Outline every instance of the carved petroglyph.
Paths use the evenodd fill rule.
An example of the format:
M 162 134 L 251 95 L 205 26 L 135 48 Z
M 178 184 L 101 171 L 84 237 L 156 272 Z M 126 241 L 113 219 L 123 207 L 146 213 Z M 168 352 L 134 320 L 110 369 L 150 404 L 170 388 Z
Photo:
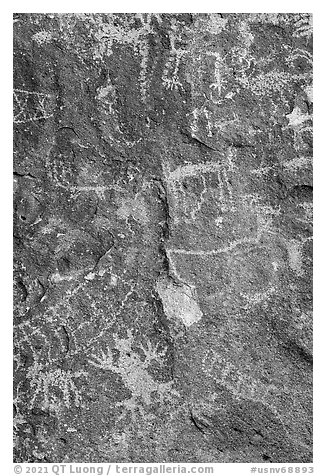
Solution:
M 117 215 L 120 219 L 127 220 L 131 216 L 137 221 L 144 226 L 148 225 L 149 219 L 149 211 L 146 205 L 143 197 L 138 194 L 134 198 L 130 198 L 124 197 L 119 199 L 119 207 L 117 211 Z
M 308 51 L 301 48 L 295 48 L 291 53 L 287 59 L 288 63 L 294 66 L 295 61 L 299 59 L 299 60 L 303 60 L 306 61 L 309 67 L 312 67 L 313 63 L 313 57 L 312 53 Z
M 278 275 L 285 266 L 286 254 L 282 255 L 277 251 L 275 255 L 271 251 L 277 241 L 279 249 L 286 250 L 289 267 L 299 276 L 303 275 L 302 248 L 306 239 L 300 240 L 293 240 L 280 234 L 274 227 L 274 219 L 280 216 L 281 211 L 280 207 L 272 207 L 263 203 L 260 194 L 243 195 L 235 200 L 232 187 L 229 179 L 229 174 L 236 173 L 237 169 L 235 162 L 236 157 L 231 147 L 225 160 L 217 162 L 210 162 L 180 166 L 173 170 L 166 163 L 163 167 L 165 179 L 171 200 L 171 219 L 175 226 L 179 227 L 181 222 L 186 223 L 200 220 L 200 212 L 206 201 L 215 196 L 221 214 L 217 213 L 215 221 L 217 228 L 222 232 L 225 225 L 225 213 L 237 213 L 239 207 L 247 214 L 253 218 L 256 225 L 247 235 L 236 239 L 230 239 L 223 245 L 212 249 L 192 248 L 169 246 L 166 249 L 172 275 L 181 282 L 186 279 L 181 271 L 180 265 L 184 258 L 199 258 L 205 261 L 210 257 L 221 257 L 224 263 L 226 259 L 229 276 L 238 295 L 242 297 L 251 306 L 269 300 L 278 290 Z M 294 173 L 299 169 L 310 166 L 310 157 L 298 157 L 282 163 L 284 170 Z M 193 193 L 183 187 L 184 180 L 190 178 L 197 178 L 197 184 L 201 184 L 200 190 L 193 199 Z M 272 169 L 272 167 L 252 169 L 253 174 L 262 175 Z M 217 176 L 218 193 L 213 193 L 211 176 Z M 187 207 L 191 210 L 187 219 Z M 255 272 L 255 267 L 261 271 Z M 250 282 L 250 286 L 245 283 Z
M 209 85 L 210 89 L 212 89 L 211 94 L 211 99 L 214 103 L 213 96 L 212 98 L 213 91 L 217 90 L 218 92 L 218 96 L 221 96 L 222 92 L 222 89 L 227 82 L 223 77 L 222 75 L 224 60 L 226 56 L 222 57 L 221 53 L 209 51 L 211 52 L 207 52 L 207 55 L 213 56 L 214 59 L 213 72 L 214 81 Z
M 224 18 L 219 14 L 214 13 L 210 13 L 206 22 L 205 23 L 205 29 L 210 33 L 214 35 L 216 35 L 220 33 L 227 28 L 228 18 Z
M 220 286 L 218 292 L 210 294 L 207 298 L 208 300 L 219 299 L 226 293 L 243 298 L 249 307 L 260 303 L 269 299 L 274 295 L 278 288 L 278 272 L 283 266 L 282 261 L 277 257 L 273 256 L 269 248 L 262 246 L 257 238 L 252 238 L 248 237 L 232 242 L 230 245 L 223 248 L 212 250 L 189 250 L 172 248 L 167 250 L 171 271 L 178 279 L 183 279 L 178 274 L 178 263 L 182 262 L 184 258 L 188 258 L 192 257 L 197 260 L 192 262 L 196 269 L 196 274 L 202 274 L 206 277 L 207 269 L 214 266 L 214 259 L 218 259 L 215 266 L 222 266 L 222 269 L 227 269 L 227 273 L 228 287 Z
M 291 113 L 286 115 L 286 117 L 288 120 L 288 125 L 283 127 L 286 129 L 292 129 L 294 133 L 294 146 L 296 150 L 302 150 L 302 148 L 306 148 L 306 145 L 303 139 L 303 135 L 306 134 L 312 135 L 313 128 L 312 127 L 312 118 L 311 114 L 307 114 L 303 112 L 299 106 L 295 106 Z
M 244 244 L 258 244 L 258 239 L 249 237 L 238 240 L 235 240 L 228 245 L 218 249 L 208 250 L 188 250 L 182 249 L 172 248 L 167 251 L 169 255 L 178 254 L 182 255 L 197 256 L 202 256 L 204 257 L 217 255 L 227 253 L 240 246 Z
M 195 72 L 197 77 L 196 81 L 192 78 L 191 82 L 192 88 L 192 93 L 195 98 L 200 97 L 201 105 L 194 108 L 190 115 L 190 128 L 194 136 L 199 133 L 207 134 L 207 137 L 212 138 L 214 133 L 216 119 L 216 115 L 210 105 L 216 105 L 220 104 L 222 97 L 222 90 L 226 89 L 227 81 L 224 76 L 227 70 L 225 63 L 225 59 L 229 53 L 223 55 L 219 52 L 207 50 L 204 55 L 201 54 L 198 59 L 198 65 L 194 66 L 199 70 Z M 210 72 L 210 81 L 208 89 L 204 87 L 203 80 L 203 73 L 207 68 Z M 199 94 L 196 88 L 204 89 L 203 93 Z
M 53 112 L 55 105 L 55 101 L 56 97 L 54 95 L 24 90 L 22 89 L 14 89 L 13 93 L 14 97 L 14 124 L 22 124 L 30 122 L 49 119 L 49 118 L 53 117 Z
M 205 196 L 207 192 L 207 186 L 206 181 L 204 176 L 202 175 L 200 178 L 202 182 L 203 188 L 202 192 L 200 194 L 199 199 L 197 202 L 197 203 L 190 212 L 191 218 L 193 220 L 195 220 L 197 215 L 201 210 L 203 203 L 204 205 L 205 200 Z
M 32 37 L 33 40 L 40 46 L 44 44 L 49 43 L 51 42 L 53 38 L 52 33 L 48 31 L 42 30 L 42 31 L 35 33 Z
M 284 395 L 284 390 L 287 392 L 295 393 L 295 389 L 284 386 L 278 386 L 272 383 L 264 383 L 259 379 L 251 376 L 245 371 L 241 372 L 238 366 L 234 365 L 221 356 L 215 353 L 210 348 L 203 360 L 203 372 L 207 374 L 210 378 L 214 378 L 217 383 L 230 391 L 237 400 L 242 399 L 262 404 L 268 408 L 282 424 L 287 433 L 289 433 L 284 424 L 284 418 L 282 410 L 283 404 L 277 406 L 278 397 Z
M 34 395 L 30 402 L 30 407 L 32 408 L 36 405 L 41 407 L 42 409 L 52 411 L 59 413 L 63 407 L 69 408 L 71 405 L 80 406 L 82 402 L 81 395 L 74 381 L 76 379 L 87 376 L 87 373 L 83 371 L 79 371 L 73 372 L 60 369 L 46 370 L 42 364 L 35 362 L 28 371 L 27 376 L 33 389 Z
M 105 23 L 101 20 L 98 26 L 98 32 L 96 33 L 97 45 L 94 51 L 94 59 L 102 58 L 113 54 L 113 48 L 115 44 L 126 45 L 130 46 L 140 59 L 140 67 L 139 80 L 141 99 L 145 102 L 147 97 L 149 74 L 148 70 L 149 48 L 149 40 L 148 35 L 155 32 L 153 28 L 153 19 L 159 23 L 161 19 L 159 14 L 144 14 L 140 13 L 130 17 L 118 18 L 113 14 L 107 16 L 107 22 Z M 140 27 L 135 26 L 135 19 L 140 22 Z
M 237 367 L 218 354 L 217 354 L 210 348 L 203 359 L 202 368 L 204 373 L 214 377 L 216 381 L 230 390 L 235 396 L 238 399 L 242 398 L 255 401 L 266 403 L 266 398 L 270 391 L 274 393 L 278 388 L 272 384 L 265 384 L 257 379 L 247 374 L 241 372 L 238 367 Z
M 116 99 L 116 93 L 111 81 L 109 75 L 108 76 L 105 85 L 101 86 L 97 89 L 97 94 L 96 99 L 104 104 L 108 108 L 108 112 L 110 115 L 115 114 L 115 111 L 113 107 L 114 104 Z
M 230 211 L 231 212 L 235 211 L 235 207 L 232 188 L 228 175 L 228 167 L 224 167 L 216 174 L 218 175 L 219 191 L 220 196 L 219 196 L 221 208 L 222 212 Z
M 170 194 L 175 205 L 173 208 L 173 220 L 176 225 L 180 220 L 180 214 L 185 212 L 190 218 L 183 216 L 183 220 L 188 221 L 194 221 L 205 203 L 205 199 L 209 197 L 209 192 L 214 194 L 216 189 L 209 186 L 205 178 L 205 174 L 215 174 L 217 179 L 214 187 L 218 188 L 219 204 L 222 211 L 234 211 L 235 207 L 232 187 L 229 178 L 229 173 L 233 171 L 234 165 L 233 160 L 234 156 L 231 150 L 228 152 L 226 164 L 219 161 L 213 162 L 214 161 L 196 164 L 189 164 L 178 167 L 171 171 L 169 164 L 163 164 L 163 169 L 165 180 Z M 198 195 L 192 192 L 186 191 L 183 185 L 185 179 L 193 179 L 201 182 L 202 191 Z
M 250 22 L 249 24 L 247 20 L 244 20 L 239 23 L 239 31 L 242 37 L 243 44 L 247 52 L 253 43 L 255 38 L 250 27 Z
M 166 353 L 166 349 L 159 350 L 157 346 L 153 346 L 149 341 L 145 347 L 139 344 L 138 348 L 143 354 L 143 359 L 138 352 L 133 351 L 134 343 L 134 338 L 131 331 L 127 330 L 127 338 L 120 338 L 114 334 L 114 349 L 118 351 L 119 355 L 118 359 L 114 359 L 114 354 L 109 346 L 103 351 L 92 355 L 88 362 L 94 366 L 101 369 L 113 372 L 119 375 L 127 389 L 132 393 L 132 397 L 116 404 L 117 407 L 123 407 L 123 412 L 120 418 L 131 416 L 133 420 L 137 419 L 137 411 L 143 413 L 143 406 L 154 404 L 158 399 L 162 404 L 164 400 L 169 400 L 179 394 L 172 387 L 173 382 L 171 381 L 164 383 L 155 381 L 147 370 L 153 361 L 161 363 Z
M 192 164 L 177 167 L 175 170 L 171 171 L 168 165 L 163 165 L 164 169 L 165 176 L 169 183 L 172 182 L 179 182 L 183 179 L 189 176 L 194 176 L 205 173 L 208 173 L 221 170 L 222 167 L 220 163 L 214 162 L 204 162 L 206 163 Z
M 171 51 L 170 52 L 169 58 L 165 66 L 163 71 L 162 78 L 163 86 L 167 89 L 171 90 L 176 89 L 184 89 L 182 84 L 179 78 L 179 70 L 181 61 L 184 55 L 189 54 L 188 50 L 184 48 L 177 48 L 176 42 L 180 40 L 180 38 L 177 32 L 177 22 L 173 19 L 171 23 L 171 30 L 169 31 L 170 47 Z
M 308 157 L 300 156 L 302 157 L 297 157 L 281 164 L 287 170 L 295 172 L 299 169 L 304 168 L 311 168 L 312 166 L 312 157 Z
M 279 273 L 284 269 L 287 250 L 290 267 L 297 273 L 301 273 L 299 254 L 291 241 L 279 233 L 274 227 L 274 221 L 281 213 L 280 207 L 274 207 L 264 204 L 259 194 L 245 194 L 238 197 L 234 195 L 229 175 L 237 172 L 238 169 L 235 162 L 236 156 L 232 148 L 230 148 L 225 159 L 218 162 L 210 162 L 180 166 L 173 170 L 166 163 L 163 167 L 167 186 L 170 196 L 170 212 L 172 221 L 177 230 L 189 221 L 200 223 L 201 218 L 200 213 L 201 209 L 209 199 L 212 204 L 212 198 L 216 201 L 217 211 L 215 221 L 216 227 L 220 231 L 218 237 L 220 246 L 207 249 L 203 248 L 198 241 L 198 247 L 189 246 L 189 248 L 171 245 L 166 247 L 166 254 L 169 260 L 171 275 L 180 282 L 188 281 L 195 285 L 194 280 L 183 273 L 181 266 L 183 262 L 192 263 L 192 268 L 196 269 L 196 274 L 204 272 L 205 266 L 211 266 L 211 258 L 221 265 L 226 266 L 232 292 L 243 298 L 249 307 L 269 300 L 277 291 L 279 287 Z M 239 214 L 241 209 L 252 223 L 241 237 L 230 237 L 228 226 L 229 214 Z M 189 178 L 197 178 L 196 186 L 201 183 L 200 191 L 193 200 L 193 192 L 189 192 L 188 188 L 184 189 L 181 185 Z M 307 161 L 299 158 L 283 163 L 288 170 L 303 166 Z M 216 239 L 213 232 L 208 230 L 211 237 L 209 244 Z M 262 169 L 253 169 L 253 173 L 263 173 Z M 192 209 L 187 219 L 187 207 Z M 215 294 L 211 293 L 209 300 Z M 216 180 L 214 186 L 213 176 Z
M 209 349 L 204 358 L 202 367 L 204 373 L 231 392 L 236 400 L 245 400 L 261 404 L 273 413 L 282 426 L 289 439 L 295 443 L 297 441 L 287 426 L 286 421 L 289 415 L 288 410 L 284 411 L 284 395 L 289 396 L 288 401 L 290 406 L 297 394 L 300 394 L 300 388 L 292 385 L 288 386 L 284 380 L 284 376 L 282 382 L 270 380 L 270 383 L 266 383 L 261 379 L 251 375 L 243 367 L 243 370 L 239 369 L 239 364 L 235 365 L 225 358 Z M 299 442 L 299 446 L 306 448 L 307 445 Z M 216 398 L 216 394 L 212 398 L 213 402 Z M 265 375 L 263 375 L 264 380 L 266 381 Z
M 204 196 L 207 188 L 204 176 L 205 173 L 215 172 L 221 170 L 221 164 L 214 162 L 206 162 L 208 163 L 194 164 L 180 166 L 173 170 L 171 170 L 169 164 L 163 164 L 163 170 L 166 183 L 173 200 L 176 202 L 173 218 L 174 223 L 178 224 L 180 219 L 179 215 L 183 208 L 187 207 L 190 197 L 187 197 L 182 185 L 184 180 L 189 177 L 195 177 L 199 176 L 201 181 L 202 181 L 203 187 L 199 201 L 196 201 L 195 208 L 191 202 L 190 216 L 192 220 L 195 219 L 197 214 L 200 210 L 204 200 Z
M 239 34 L 242 38 L 241 46 L 236 45 L 230 50 L 226 52 L 222 49 L 214 47 L 216 44 L 212 38 L 212 47 L 206 47 L 205 51 L 198 51 L 196 43 L 190 46 L 192 53 L 192 75 L 188 77 L 192 88 L 192 93 L 196 107 L 195 107 L 190 115 L 190 128 L 194 134 L 198 133 L 209 138 L 213 138 L 218 130 L 221 129 L 223 122 L 217 113 L 217 107 L 226 101 L 233 100 L 233 98 L 239 91 L 239 86 L 234 85 L 234 80 L 232 73 L 236 65 L 237 79 L 248 83 L 250 77 L 252 73 L 252 67 L 254 58 L 250 53 L 250 47 L 254 40 L 254 36 L 251 31 L 249 19 L 245 19 L 239 22 L 238 27 Z M 212 14 L 206 19 L 197 20 L 197 28 L 207 30 L 214 36 L 220 35 L 228 22 L 228 18 L 222 18 L 217 14 Z
M 313 103 L 313 88 L 312 83 L 311 85 L 307 85 L 304 89 L 305 93 L 306 93 L 308 101 L 311 103 Z
M 307 13 L 302 13 L 294 15 L 295 20 L 294 27 L 293 37 L 298 38 L 311 38 L 313 31 L 313 18 L 311 14 Z

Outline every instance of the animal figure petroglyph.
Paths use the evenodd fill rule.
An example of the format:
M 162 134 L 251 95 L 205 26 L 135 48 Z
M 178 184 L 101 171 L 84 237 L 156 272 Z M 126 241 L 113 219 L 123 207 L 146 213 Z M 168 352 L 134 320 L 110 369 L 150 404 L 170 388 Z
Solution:
M 114 348 L 119 351 L 119 357 L 115 361 L 111 348 L 108 346 L 105 351 L 90 355 L 89 363 L 95 367 L 113 372 L 120 376 L 125 386 L 132 393 L 132 397 L 116 404 L 117 407 L 123 407 L 124 411 L 120 418 L 125 418 L 129 411 L 132 418 L 136 420 L 136 414 L 137 410 L 144 415 L 143 405 L 150 405 L 156 401 L 170 400 L 174 396 L 178 396 L 178 393 L 172 388 L 173 382 L 159 382 L 155 381 L 148 371 L 150 364 L 155 361 L 160 363 L 165 355 L 167 349 L 158 350 L 158 346 L 153 346 L 149 341 L 146 347 L 139 345 L 138 348 L 142 351 L 144 358 L 142 359 L 139 354 L 132 349 L 134 339 L 130 329 L 127 332 L 127 338 L 120 338 L 115 335 L 114 338 L 115 343 Z

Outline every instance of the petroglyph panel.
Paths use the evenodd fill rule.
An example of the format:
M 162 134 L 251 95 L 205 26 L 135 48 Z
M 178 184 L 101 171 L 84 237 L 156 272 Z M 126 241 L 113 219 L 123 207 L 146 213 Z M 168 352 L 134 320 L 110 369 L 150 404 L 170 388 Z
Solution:
M 14 144 L 14 402 L 15 462 L 46 463 L 52 462 L 225 463 L 311 463 L 312 455 L 312 220 L 313 211 L 312 134 L 313 93 L 312 82 L 312 16 L 308 13 L 199 13 L 119 13 L 23 14 L 14 14 L 14 77 L 13 100 Z

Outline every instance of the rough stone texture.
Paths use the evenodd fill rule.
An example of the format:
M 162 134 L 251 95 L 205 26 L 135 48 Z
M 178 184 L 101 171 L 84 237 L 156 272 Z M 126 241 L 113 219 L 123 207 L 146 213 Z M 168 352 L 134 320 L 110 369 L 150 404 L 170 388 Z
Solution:
M 16 462 L 311 462 L 312 272 L 311 254 L 312 174 L 312 30 L 310 14 L 15 14 L 14 24 L 15 347 L 15 391 Z

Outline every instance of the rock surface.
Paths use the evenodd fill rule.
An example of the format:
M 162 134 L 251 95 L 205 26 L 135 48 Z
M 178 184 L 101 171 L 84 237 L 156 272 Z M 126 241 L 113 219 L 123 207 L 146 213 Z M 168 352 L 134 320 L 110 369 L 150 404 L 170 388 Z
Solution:
M 16 462 L 311 462 L 312 278 L 312 30 L 310 14 L 15 14 L 14 19 L 14 63 L 15 315 L 15 387 Z

